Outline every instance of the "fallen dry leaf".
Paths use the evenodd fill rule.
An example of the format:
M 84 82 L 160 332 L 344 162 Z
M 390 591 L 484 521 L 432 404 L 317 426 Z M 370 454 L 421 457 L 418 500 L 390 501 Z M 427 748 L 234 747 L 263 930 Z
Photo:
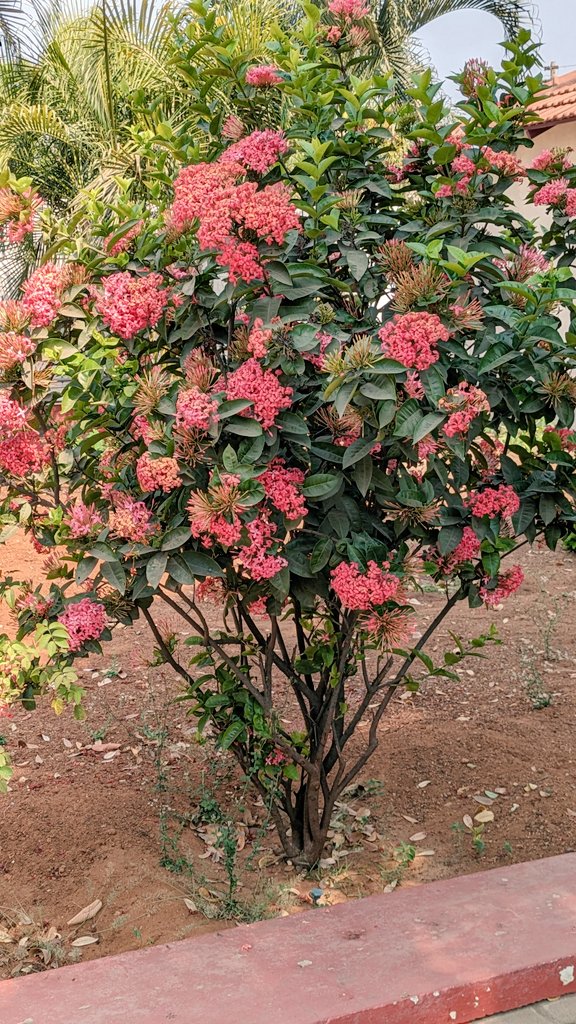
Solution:
M 72 947 L 81 947 L 97 943 L 99 941 L 97 936 L 85 935 L 86 936 L 81 936 L 74 940 L 71 944 Z
M 494 812 L 490 810 L 486 809 L 475 815 L 474 820 L 482 824 L 487 823 L 494 821 Z
M 417 784 L 417 788 L 421 788 L 422 789 L 426 787 L 431 784 L 431 780 L 423 780 Z
M 472 799 L 476 802 L 487 807 L 491 806 L 494 801 L 490 798 L 484 795 L 474 795 Z
M 192 900 L 188 898 L 184 898 L 184 902 L 186 906 L 191 913 L 196 913 L 197 911 L 197 907 L 193 900 Z
M 416 824 L 418 823 L 418 819 L 411 816 L 410 815 L 402 814 L 401 817 L 402 817 L 407 821 L 412 824 Z
M 12 943 L 15 941 L 12 935 L 7 931 L 3 929 L 0 929 L 0 943 L 7 944 Z
M 65 738 L 63 738 L 63 745 L 67 748 L 72 748 L 73 744 L 72 743 L 69 739 Z
M 409 837 L 409 842 L 417 842 L 421 841 L 426 838 L 427 833 L 423 832 L 418 832 Z
M 463 822 L 465 826 L 469 829 L 473 829 L 473 822 L 472 817 L 468 814 L 467 814 L 463 816 Z
M 85 907 L 66 923 L 70 926 L 78 925 L 88 920 L 90 920 L 96 916 L 102 908 L 103 904 L 101 900 L 97 899 Z

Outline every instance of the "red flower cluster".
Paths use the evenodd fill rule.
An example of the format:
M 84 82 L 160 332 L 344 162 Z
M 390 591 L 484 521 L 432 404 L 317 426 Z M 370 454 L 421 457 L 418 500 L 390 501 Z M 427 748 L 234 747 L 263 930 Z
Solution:
M 29 315 L 32 325 L 36 327 L 49 327 L 57 315 L 62 302 L 62 294 L 68 280 L 66 269 L 53 262 L 47 262 L 36 269 L 24 283 L 23 288 L 22 306 L 25 312 Z
M 267 352 L 268 346 L 272 338 L 273 333 L 271 329 L 263 329 L 263 320 L 260 318 L 256 318 L 248 338 L 247 348 L 251 355 L 258 359 L 264 358 Z
M 463 531 L 462 538 L 456 548 L 447 556 L 439 560 L 439 566 L 444 574 L 448 574 L 452 572 L 456 566 L 460 565 L 465 562 L 474 560 L 479 557 L 480 553 L 481 543 L 474 532 L 471 527 L 466 526 Z
M 437 346 L 440 341 L 448 341 L 451 333 L 442 323 L 437 315 L 424 312 L 411 312 L 402 315 L 397 314 L 379 330 L 378 336 L 382 343 L 382 351 L 388 357 L 416 370 L 425 370 L 439 359 Z
M 274 65 L 254 65 L 247 70 L 245 80 L 247 84 L 256 87 L 266 87 L 276 85 L 282 83 L 283 79 L 278 72 L 278 68 Z
M 473 515 L 479 517 L 486 515 L 492 518 L 499 515 L 508 517 L 514 515 L 520 507 L 520 501 L 512 486 L 501 485 L 496 488 L 487 488 L 483 491 L 470 497 L 467 503 Z
M 257 130 L 246 136 L 227 148 L 220 158 L 221 163 L 232 163 L 239 164 L 247 170 L 251 170 L 264 175 L 289 148 L 283 132 L 266 129 L 262 131 Z
M 465 435 L 474 419 L 484 411 L 489 412 L 490 406 L 485 392 L 479 388 L 463 380 L 457 387 L 449 389 L 444 397 L 439 400 L 438 404 L 440 408 L 451 413 L 442 430 L 447 437 L 461 436 Z
M 126 271 L 112 274 L 103 279 L 103 291 L 96 300 L 96 308 L 104 321 L 113 333 L 126 340 L 131 339 L 142 330 L 153 327 L 158 323 L 170 299 L 170 290 L 162 286 L 164 282 L 161 274 L 152 272 L 138 278 Z
M 179 429 L 208 431 L 210 426 L 218 422 L 218 403 L 211 394 L 201 391 L 196 385 L 183 390 L 178 394 L 176 402 L 176 425 Z
M 26 477 L 30 474 L 37 473 L 43 470 L 50 463 L 50 452 L 46 443 L 40 435 L 33 429 L 25 429 L 0 442 L 0 469 L 13 476 Z
M 389 601 L 401 599 L 401 581 L 397 576 L 388 572 L 386 562 L 383 569 L 375 561 L 371 560 L 367 563 L 367 570 L 365 574 L 361 573 L 356 562 L 351 563 L 341 562 L 331 573 L 331 584 L 333 589 L 344 607 L 350 610 L 359 610 L 368 611 Z
M 267 170 L 287 145 L 281 133 L 262 132 L 252 134 L 229 148 L 216 163 L 192 165 L 181 170 L 174 184 L 174 200 L 168 218 L 169 229 L 178 234 L 188 230 L 198 221 L 197 237 L 201 249 L 218 251 L 217 262 L 228 269 L 230 280 L 235 283 L 239 279 L 250 281 L 262 279 L 263 271 L 259 253 L 253 239 L 282 244 L 288 231 L 299 227 L 299 216 L 291 201 L 290 193 L 284 184 L 278 183 L 260 188 L 257 183 L 244 180 L 247 168 Z M 261 145 L 257 137 L 266 136 Z
M 524 573 L 521 567 L 516 565 L 506 572 L 498 576 L 495 588 L 488 589 L 487 584 L 480 588 L 480 595 L 487 606 L 493 608 L 499 604 L 503 600 L 507 598 L 519 588 L 524 580 Z
M 257 359 L 251 357 L 230 374 L 226 383 L 226 396 L 228 400 L 232 400 L 241 398 L 250 400 L 252 404 L 252 409 L 247 411 L 267 429 L 273 426 L 276 418 L 281 411 L 290 407 L 293 391 L 291 387 L 283 386 L 273 372 L 263 368 Z
M 164 492 L 169 492 L 182 484 L 177 459 L 170 457 L 162 457 L 153 459 L 147 451 L 137 461 L 136 470 L 138 481 L 142 490 L 147 493 L 160 489 Z
M 96 640 L 101 636 L 106 627 L 106 612 L 103 605 L 88 598 L 85 598 L 77 602 L 69 604 L 65 610 L 58 618 L 68 631 L 70 650 L 75 651 L 81 648 L 87 640 Z
M 536 205 L 541 205 L 561 209 L 568 217 L 572 217 L 576 216 L 576 188 L 571 188 L 567 179 L 563 178 L 558 178 L 542 186 L 534 195 L 532 201 Z
M 263 513 L 245 526 L 249 537 L 249 544 L 240 549 L 238 557 L 240 564 L 253 580 L 258 581 L 270 579 L 283 569 L 288 564 L 286 559 L 281 556 L 270 554 L 270 550 L 274 544 L 274 535 L 276 531 L 276 526 L 268 520 L 267 516 Z
M 286 468 L 284 459 L 278 458 L 272 461 L 270 465 L 259 478 L 267 497 L 276 509 L 284 513 L 288 520 L 295 521 L 302 519 L 308 512 L 300 489 L 305 479 L 305 474 L 297 468 Z

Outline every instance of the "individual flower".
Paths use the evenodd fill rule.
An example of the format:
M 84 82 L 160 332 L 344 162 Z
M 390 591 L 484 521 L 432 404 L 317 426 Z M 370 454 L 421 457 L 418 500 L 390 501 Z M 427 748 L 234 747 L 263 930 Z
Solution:
M 153 523 L 151 513 L 143 502 L 137 500 L 128 495 L 117 492 L 112 492 L 111 497 L 113 508 L 109 516 L 110 535 L 137 543 L 147 543 L 151 537 L 158 532 L 159 526 Z
M 218 401 L 211 395 L 202 391 L 195 386 L 185 388 L 179 392 L 176 402 L 176 425 L 178 429 L 208 431 L 210 427 L 218 422 Z
M 132 339 L 141 331 L 155 326 L 164 312 L 170 299 L 170 290 L 162 286 L 164 282 L 161 274 L 152 271 L 138 278 L 127 271 L 112 274 L 103 279 L 103 291 L 97 298 L 95 305 L 103 320 L 113 333 L 126 340 Z
M 265 429 L 270 429 L 281 411 L 290 407 L 293 393 L 292 388 L 282 385 L 274 372 L 264 369 L 258 360 L 254 358 L 250 358 L 240 365 L 240 367 L 229 375 L 225 387 L 227 400 L 242 399 L 250 400 L 252 408 L 246 411 L 262 424 Z
M 278 72 L 278 68 L 274 65 L 254 65 L 247 70 L 245 77 L 246 84 L 259 88 L 267 87 L 279 84 L 283 81 L 282 77 Z
M 442 323 L 437 315 L 426 312 L 412 312 L 401 315 L 397 314 L 379 330 L 378 336 L 382 344 L 382 350 L 385 356 L 415 370 L 425 370 L 438 360 L 439 356 L 437 349 L 439 342 L 449 340 L 450 332 Z
M 99 639 L 106 628 L 106 611 L 102 604 L 94 601 L 87 597 L 77 602 L 70 603 L 58 619 L 68 630 L 70 651 L 78 651 L 86 641 Z
M 399 608 L 375 610 L 362 619 L 361 625 L 368 635 L 370 640 L 375 643 L 384 651 L 390 651 L 398 648 L 403 649 L 409 645 L 413 637 L 416 627 L 413 613 L 406 609 Z
M 81 500 L 77 500 L 68 515 L 67 520 L 67 524 L 70 530 L 70 533 L 73 538 L 80 538 L 88 536 L 102 528 L 103 522 L 101 515 L 97 509 L 93 504 L 87 505 Z
M 177 459 L 170 457 L 153 458 L 146 452 L 137 459 L 136 472 L 139 484 L 144 492 L 151 492 L 159 489 L 166 493 L 182 485 Z
M 263 474 L 258 478 L 264 489 L 266 496 L 277 510 L 281 511 L 288 520 L 296 521 L 302 519 L 308 512 L 301 490 L 305 477 L 304 472 L 297 468 L 287 468 L 284 459 L 276 458 L 270 464 Z
M 383 568 L 371 559 L 367 564 L 367 571 L 363 574 L 355 562 L 347 563 L 342 561 L 331 573 L 331 586 L 343 606 L 350 610 L 368 611 L 391 600 L 400 600 L 402 596 L 401 589 L 401 580 L 395 575 L 389 572 L 386 563 Z
M 517 565 L 502 574 L 497 576 L 495 587 L 489 588 L 486 582 L 480 589 L 480 595 L 482 599 L 489 608 L 494 608 L 518 589 L 522 584 L 524 580 L 524 573 L 521 567 Z
M 491 518 L 498 516 L 510 517 L 520 509 L 520 499 L 512 487 L 507 485 L 501 485 L 496 488 L 487 488 L 469 498 L 467 504 L 474 517 L 480 517 L 487 515 Z
M 247 344 L 247 349 L 250 354 L 258 359 L 264 358 L 267 352 L 269 344 L 272 339 L 273 333 L 271 329 L 262 327 L 264 323 L 261 318 L 257 317 L 254 322 L 249 334 Z

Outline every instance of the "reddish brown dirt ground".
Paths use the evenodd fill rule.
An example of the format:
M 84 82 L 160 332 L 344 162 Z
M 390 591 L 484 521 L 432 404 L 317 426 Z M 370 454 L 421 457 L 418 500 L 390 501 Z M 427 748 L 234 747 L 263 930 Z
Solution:
M 8 795 L 0 797 L 0 977 L 59 963 L 77 955 L 85 959 L 190 936 L 223 925 L 226 914 L 223 834 L 213 820 L 217 801 L 241 847 L 234 870 L 240 883 L 234 897 L 246 917 L 301 910 L 313 885 L 323 887 L 328 902 L 384 891 L 428 881 L 576 849 L 575 707 L 576 653 L 576 556 L 567 553 L 525 549 L 517 555 L 527 575 L 524 587 L 499 610 L 472 612 L 458 605 L 433 642 L 430 654 L 452 646 L 448 630 L 470 637 L 496 623 L 504 644 L 488 648 L 486 659 L 464 661 L 458 681 L 428 680 L 419 692 L 396 699 L 380 729 L 380 748 L 365 770 L 362 789 L 344 797 L 334 824 L 333 847 L 311 880 L 283 861 L 263 807 L 243 788 L 227 755 L 216 755 L 210 742 L 199 745 L 185 704 L 172 704 L 180 683 L 168 669 L 149 666 L 153 645 L 145 623 L 118 631 L 102 656 L 79 662 L 86 691 L 87 722 L 75 723 L 68 711 L 57 719 L 46 702 L 31 714 L 19 709 L 0 725 L 16 769 Z M 32 576 L 40 563 L 26 541 L 12 541 L 0 553 L 2 572 Z M 423 629 L 442 600 L 436 593 L 419 594 L 417 610 Z M 95 899 L 104 905 L 95 917 L 76 928 L 65 923 Z M 487 809 L 495 816 L 474 837 L 462 821 Z M 91 935 L 99 941 L 76 951 L 71 944 L 80 935 Z M 10 625 L 5 609 L 1 610 L 0 629 Z

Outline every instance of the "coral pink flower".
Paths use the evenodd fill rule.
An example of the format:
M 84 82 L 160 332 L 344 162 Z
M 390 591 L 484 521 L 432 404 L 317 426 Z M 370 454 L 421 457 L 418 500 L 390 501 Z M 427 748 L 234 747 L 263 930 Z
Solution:
M 472 529 L 468 526 L 464 528 L 462 538 L 457 546 L 450 554 L 443 558 L 439 559 L 439 565 L 443 573 L 448 574 L 452 572 L 456 566 L 460 565 L 465 562 L 474 560 L 479 557 L 480 553 L 481 543 Z
M 386 564 L 383 570 L 375 561 L 370 560 L 367 565 L 367 570 L 365 574 L 361 573 L 356 562 L 351 563 L 341 562 L 331 573 L 331 586 L 344 607 L 350 610 L 359 610 L 368 611 L 391 600 L 399 600 L 401 596 L 401 581 L 397 576 L 388 572 Z
M 569 188 L 569 183 L 567 179 L 563 178 L 559 178 L 546 184 L 536 191 L 532 201 L 534 205 L 557 206 L 565 198 Z
M 487 515 L 492 518 L 498 515 L 509 517 L 515 514 L 520 507 L 520 499 L 511 486 L 501 485 L 496 488 L 487 488 L 483 491 L 471 496 L 466 503 L 474 516 L 479 517 Z
M 110 256 L 115 256 L 129 249 L 133 240 L 140 234 L 144 226 L 144 221 L 140 220 L 124 233 L 124 235 L 113 244 L 111 244 L 113 238 L 117 231 L 110 233 L 104 240 L 104 247 Z
M 533 159 L 531 166 L 532 169 L 545 172 L 550 172 L 557 169 L 561 172 L 567 170 L 572 166 L 571 161 L 566 157 L 569 150 L 558 147 L 551 150 L 548 149 L 544 150 Z
M 397 314 L 379 330 L 378 335 L 382 343 L 382 351 L 388 357 L 416 370 L 425 370 L 439 359 L 437 346 L 440 341 L 447 341 L 451 333 L 441 322 L 437 315 L 424 312 L 411 312 L 402 315 Z
M 103 605 L 88 598 L 85 598 L 77 602 L 69 604 L 58 620 L 65 626 L 68 632 L 70 650 L 75 651 L 80 649 L 87 640 L 96 640 L 101 636 L 106 627 L 106 612 Z
M 264 358 L 267 352 L 273 333 L 271 329 L 263 329 L 263 320 L 260 318 L 256 318 L 248 338 L 247 348 L 251 355 L 258 359 Z
M 517 565 L 497 577 L 496 587 L 492 589 L 488 589 L 487 584 L 480 588 L 480 595 L 487 606 L 493 608 L 499 604 L 517 590 L 522 584 L 524 580 L 524 573 L 521 567 Z
M 409 611 L 397 608 L 374 611 L 362 619 L 362 628 L 369 634 L 371 641 L 377 643 L 381 650 L 388 651 L 399 648 L 403 649 L 409 645 L 416 628 L 413 614 Z
M 335 46 L 339 42 L 342 37 L 342 30 L 335 25 L 330 27 L 326 33 L 326 39 L 330 44 Z
M 525 176 L 525 170 L 523 165 L 515 154 L 504 151 L 495 152 L 490 146 L 486 146 L 481 150 L 483 158 L 490 164 L 490 169 L 503 176 L 512 178 L 517 180 Z
M 160 489 L 164 492 L 169 492 L 182 484 L 177 459 L 169 457 L 162 457 L 153 459 L 147 451 L 137 460 L 136 471 L 139 484 L 144 492 L 150 492 Z
M 490 406 L 486 394 L 479 388 L 465 381 L 460 383 L 458 387 L 449 389 L 444 397 L 439 400 L 438 404 L 440 408 L 452 413 L 443 428 L 444 435 L 450 437 L 467 434 L 469 428 L 474 419 L 484 411 L 490 411 Z
M 179 429 L 208 431 L 212 425 L 218 422 L 218 403 L 214 397 L 202 391 L 197 387 L 193 386 L 183 390 L 178 394 L 176 402 L 176 425 Z
M 161 317 L 170 299 L 170 291 L 163 286 L 162 274 L 152 272 L 138 278 L 126 271 L 113 274 L 103 279 L 103 293 L 96 299 L 96 308 L 103 320 L 114 334 L 127 340 L 132 338 L 141 331 L 155 326 Z
M 0 334 L 0 370 L 7 370 L 19 364 L 24 363 L 29 356 L 33 354 L 37 346 L 35 342 L 30 337 L 12 332 L 8 332 Z
M 247 84 L 256 87 L 266 87 L 276 85 L 282 83 L 283 79 L 278 72 L 278 68 L 274 65 L 254 65 L 247 70 L 245 80 Z
M 261 131 L 257 130 L 242 138 L 225 150 L 219 160 L 220 164 L 231 161 L 257 173 L 264 174 L 277 162 L 280 156 L 287 152 L 289 147 L 283 132 L 266 129 Z
M 476 173 L 477 167 L 474 161 L 469 157 L 467 155 L 461 154 L 454 159 L 451 165 L 451 170 L 455 173 L 461 173 L 466 175 L 469 177 Z
M 30 318 L 32 325 L 36 327 L 48 327 L 54 321 L 62 303 L 62 294 L 67 282 L 66 268 L 57 265 L 53 262 L 48 262 L 37 268 L 24 283 L 22 289 L 22 306 Z
M 297 521 L 304 517 L 308 511 L 301 493 L 300 489 L 305 479 L 305 474 L 297 468 L 287 468 L 283 459 L 279 458 L 273 460 L 267 470 L 258 478 L 264 489 L 267 497 L 276 509 L 284 513 L 288 520 Z
M 368 16 L 370 12 L 369 8 L 363 0 L 329 0 L 328 9 L 333 16 L 341 19 L 346 23 L 358 21 Z
M 488 79 L 489 65 L 483 59 L 475 58 L 471 58 L 466 63 L 463 70 L 461 88 L 464 95 L 471 97 L 476 97 L 479 88 L 486 84 Z
M 95 531 L 100 529 L 103 525 L 103 521 L 98 511 L 94 505 L 87 505 L 81 500 L 77 500 L 68 517 L 68 524 L 72 538 L 79 538 L 88 536 Z
M 14 400 L 6 397 L 0 393 L 0 436 L 6 436 L 23 429 L 26 425 L 27 419 L 27 411 Z
M 123 539 L 145 544 L 159 529 L 158 525 L 151 522 L 151 513 L 143 502 L 135 500 L 128 495 L 117 492 L 112 492 L 111 497 L 114 507 L 109 516 L 110 535 Z
M 276 526 L 270 522 L 264 513 L 246 525 L 249 540 L 249 544 L 241 548 L 238 555 L 238 559 L 245 572 L 249 574 L 250 578 L 256 581 L 271 579 L 288 564 L 286 559 L 281 556 L 270 554 L 270 550 L 274 544 L 274 535 L 276 531 Z
M 440 446 L 430 435 L 428 435 L 420 441 L 417 446 L 418 458 L 422 461 L 426 460 L 431 455 L 435 454 L 438 450 Z
M 413 372 L 407 373 L 407 377 L 404 386 L 407 395 L 411 398 L 420 399 L 424 397 L 425 392 L 417 372 Z
M 252 409 L 247 411 L 267 429 L 273 426 L 276 418 L 281 411 L 290 407 L 293 392 L 292 388 L 284 386 L 279 382 L 277 376 L 271 371 L 265 370 L 256 358 L 250 358 L 237 369 L 230 374 L 226 383 L 226 396 L 228 400 L 244 398 L 250 400 L 252 404 Z
M 222 137 L 234 141 L 238 141 L 243 135 L 245 130 L 245 126 L 239 117 L 234 114 L 230 114 L 225 120 L 222 126 L 221 133 Z
M 544 429 L 544 433 L 552 434 L 559 437 L 562 449 L 572 454 L 576 454 L 576 430 L 568 428 L 562 428 L 555 426 L 548 426 Z

